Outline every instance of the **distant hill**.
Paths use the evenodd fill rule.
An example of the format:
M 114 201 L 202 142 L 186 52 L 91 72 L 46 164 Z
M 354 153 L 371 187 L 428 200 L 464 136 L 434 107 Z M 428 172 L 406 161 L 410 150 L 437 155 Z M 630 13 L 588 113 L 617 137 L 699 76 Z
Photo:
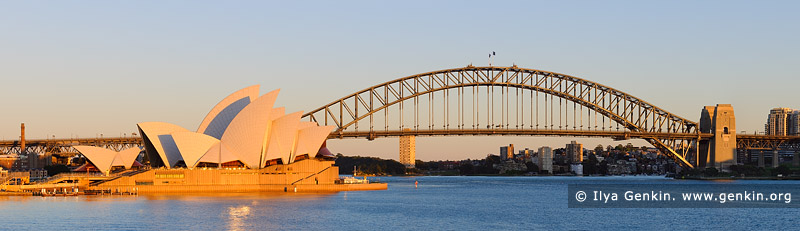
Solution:
M 406 169 L 404 165 L 394 160 L 388 160 L 372 157 L 350 156 L 345 156 L 341 154 L 337 154 L 337 158 L 334 164 L 339 167 L 339 174 L 346 175 L 352 175 L 354 167 L 355 165 L 357 168 L 358 174 L 379 175 L 406 175 Z

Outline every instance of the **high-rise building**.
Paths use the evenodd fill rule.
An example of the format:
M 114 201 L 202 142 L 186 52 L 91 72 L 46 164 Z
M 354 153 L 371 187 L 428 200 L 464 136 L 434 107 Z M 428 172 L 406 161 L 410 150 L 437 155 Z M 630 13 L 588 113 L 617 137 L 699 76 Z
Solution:
M 778 136 L 790 135 L 791 122 L 790 118 L 793 113 L 793 110 L 789 108 L 775 108 L 770 110 L 767 121 L 765 125 L 765 134 L 768 135 L 780 135 Z M 794 122 L 796 123 L 796 119 Z
M 415 136 L 411 135 L 405 135 L 400 137 L 399 153 L 400 158 L 399 162 L 403 164 L 408 168 L 415 168 Z M 410 131 L 410 129 L 406 127 L 405 131 Z
M 551 148 L 547 146 L 543 146 L 538 149 L 538 166 L 540 171 L 547 171 L 552 174 L 553 168 L 552 164 L 553 160 L 553 155 L 552 150 Z
M 571 143 L 567 144 L 566 147 L 566 152 L 568 160 L 568 163 L 581 163 L 583 160 L 583 145 L 575 141 L 571 141 Z
M 525 161 L 529 161 L 531 157 L 532 153 L 532 150 L 526 148 L 523 150 L 519 150 L 519 151 L 518 155 L 522 156 Z
M 788 128 L 789 135 L 800 135 L 800 110 L 794 110 L 790 115 L 787 123 L 789 126 L 789 130 Z
M 499 154 L 502 160 L 514 159 L 514 148 L 513 144 L 509 144 L 508 146 L 504 146 L 500 147 L 500 152 Z

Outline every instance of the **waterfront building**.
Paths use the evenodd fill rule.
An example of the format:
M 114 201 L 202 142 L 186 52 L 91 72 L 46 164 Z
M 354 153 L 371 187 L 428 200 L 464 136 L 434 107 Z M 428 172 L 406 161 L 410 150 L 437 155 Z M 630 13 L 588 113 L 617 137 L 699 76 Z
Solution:
M 314 122 L 301 122 L 302 111 L 286 114 L 283 107 L 272 108 L 280 90 L 273 91 L 259 97 L 259 84 L 238 91 L 223 99 L 207 114 L 196 131 L 190 131 L 177 125 L 161 122 L 144 122 L 137 125 L 144 142 L 144 150 L 151 167 L 175 168 L 218 167 L 234 167 L 256 169 L 278 164 L 289 164 L 303 158 L 314 158 L 333 126 L 319 126 Z M 75 146 L 93 165 L 106 174 L 115 166 L 131 168 L 140 151 L 137 147 L 119 152 L 91 146 Z
M 579 176 L 582 176 L 583 174 L 583 164 L 578 163 L 574 163 L 570 165 L 570 171 L 574 173 Z
M 411 135 L 400 136 L 399 153 L 400 158 L 399 162 L 403 164 L 408 168 L 415 168 L 415 136 Z M 411 128 L 405 128 L 404 131 L 411 131 Z
M 504 160 L 513 159 L 514 157 L 514 148 L 513 144 L 509 144 L 508 146 L 504 146 L 500 147 L 500 153 L 499 155 L 503 161 Z
M 568 160 L 568 164 L 577 163 L 581 163 L 583 160 L 583 145 L 575 141 L 571 141 L 571 143 L 567 144 L 566 147 L 566 153 Z
M 25 169 L 29 168 L 28 162 L 28 158 L 23 158 L 19 156 L 21 155 L 15 154 L 3 154 L 5 155 L 0 155 L 0 167 L 7 169 L 15 170 L 18 169 Z
M 40 155 L 33 153 L 27 153 L 23 154 L 6 154 L 0 155 L 0 167 L 13 170 L 24 170 L 40 168 L 51 165 L 52 163 L 51 161 L 52 157 L 50 154 Z
M 283 107 L 273 108 L 279 89 L 258 97 L 260 87 L 256 85 L 235 92 L 218 103 L 205 117 L 196 131 L 190 131 L 177 125 L 161 122 L 147 122 L 136 124 L 144 142 L 145 162 L 149 162 L 150 169 L 128 170 L 137 165 L 136 159 L 141 151 L 138 147 L 118 152 L 92 146 L 74 146 L 77 150 L 87 158 L 87 164 L 83 170 L 95 169 L 108 177 L 91 182 L 82 182 L 79 187 L 89 190 L 111 190 L 148 193 L 161 192 L 234 192 L 257 191 L 329 191 L 386 189 L 386 184 L 372 184 L 360 185 L 342 184 L 338 174 L 338 167 L 333 166 L 335 157 L 326 147 L 325 142 L 334 126 L 318 126 L 316 122 L 300 121 L 303 112 L 285 113 Z
M 548 173 L 552 173 L 553 171 L 553 153 L 551 148 L 547 146 L 543 146 L 538 149 L 538 166 L 540 171 L 547 171 Z

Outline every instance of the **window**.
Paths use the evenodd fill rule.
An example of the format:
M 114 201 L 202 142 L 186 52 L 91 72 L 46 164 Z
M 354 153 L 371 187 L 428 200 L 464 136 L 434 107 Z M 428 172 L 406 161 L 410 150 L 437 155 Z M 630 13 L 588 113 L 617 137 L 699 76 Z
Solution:
M 724 127 L 723 130 L 723 134 L 729 134 L 729 130 L 728 127 Z
M 182 179 L 184 178 L 184 174 L 156 174 L 155 177 L 157 179 Z
M 135 185 L 153 185 L 153 182 L 151 181 L 137 181 L 136 180 Z

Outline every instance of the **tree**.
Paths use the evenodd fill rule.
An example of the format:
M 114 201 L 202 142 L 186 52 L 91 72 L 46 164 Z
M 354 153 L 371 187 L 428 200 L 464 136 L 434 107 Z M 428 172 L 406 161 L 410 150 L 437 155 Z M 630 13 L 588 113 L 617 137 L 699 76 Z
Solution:
M 624 151 L 625 149 L 625 147 L 621 144 L 619 144 L 614 148 L 619 151 Z
M 593 155 L 589 155 L 589 157 L 583 161 L 583 165 L 584 169 L 583 173 L 588 175 L 597 174 L 598 174 L 599 171 L 598 166 L 599 162 L 596 157 L 596 155 L 592 154 Z
M 369 157 L 362 157 L 358 156 L 350 157 L 342 155 L 338 155 L 334 165 L 339 166 L 340 174 L 352 174 L 354 167 L 358 168 L 359 173 L 381 175 L 403 175 L 406 173 L 406 169 L 404 165 L 394 160 L 384 160 L 379 158 Z
M 470 175 L 474 174 L 474 167 L 472 164 L 468 163 L 464 163 L 459 166 L 459 171 L 460 175 Z
M 780 166 L 775 169 L 775 170 L 777 173 L 778 174 L 782 174 L 783 176 L 787 176 L 792 173 L 789 167 L 785 165 L 780 165 Z
M 712 167 L 708 168 L 707 168 L 703 171 L 703 175 L 707 177 L 711 177 L 716 176 L 719 172 L 716 168 Z
M 599 174 L 604 175 L 608 175 L 608 164 L 607 159 L 605 159 L 598 164 L 598 168 Z
M 526 162 L 525 164 L 527 168 L 527 172 L 538 172 L 539 170 L 537 165 L 532 163 L 533 162 Z
M 486 159 L 485 160 L 486 165 L 490 166 L 490 167 L 494 164 L 498 164 L 502 162 L 502 160 L 499 156 L 495 155 L 488 155 Z
M 415 168 L 421 170 L 430 170 L 430 165 L 426 162 L 419 160 L 415 160 Z
M 625 151 L 630 152 L 634 150 L 635 149 L 633 145 L 631 143 L 627 143 L 624 148 L 625 148 Z

